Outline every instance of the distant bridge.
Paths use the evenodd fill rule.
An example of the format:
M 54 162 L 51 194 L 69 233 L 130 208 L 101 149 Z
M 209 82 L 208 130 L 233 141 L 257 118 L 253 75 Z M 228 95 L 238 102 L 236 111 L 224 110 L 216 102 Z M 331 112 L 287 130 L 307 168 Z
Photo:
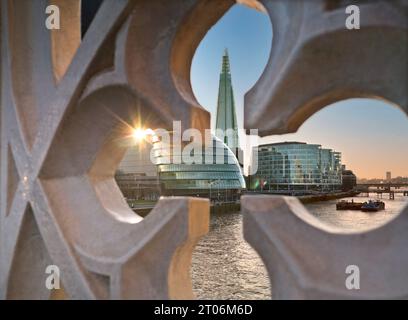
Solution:
M 357 184 L 356 189 L 356 191 L 369 194 L 370 193 L 378 193 L 376 194 L 381 195 L 384 193 L 389 193 L 389 195 L 390 199 L 394 199 L 395 192 L 396 193 L 400 193 L 404 195 L 404 196 L 408 196 L 408 183 L 367 183 L 365 184 Z M 406 188 L 407 189 L 402 189 L 402 188 Z
M 357 187 L 367 187 L 388 188 L 397 188 L 408 187 L 408 183 L 365 183 L 363 184 L 359 183 L 358 182 Z

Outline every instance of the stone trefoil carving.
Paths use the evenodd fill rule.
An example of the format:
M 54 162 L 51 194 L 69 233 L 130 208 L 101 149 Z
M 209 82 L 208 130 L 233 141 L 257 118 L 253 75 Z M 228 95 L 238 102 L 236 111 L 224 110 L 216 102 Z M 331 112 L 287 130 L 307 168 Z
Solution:
M 85 36 L 81 41 L 80 0 L 1 0 L 1 81 L 0 128 L 1 132 L 0 191 L 0 299 L 34 298 L 111 299 L 154 299 L 189 298 L 193 296 L 189 271 L 192 250 L 198 238 L 208 231 L 209 203 L 205 200 L 186 198 L 163 198 L 146 220 L 134 214 L 125 202 L 113 178 L 114 172 L 125 150 L 117 141 L 121 136 L 121 122 L 130 123 L 137 115 L 147 120 L 150 127 L 170 128 L 173 120 L 181 120 L 182 129 L 195 128 L 202 131 L 210 126 L 210 115 L 196 101 L 190 85 L 190 66 L 196 47 L 209 29 L 235 2 L 231 0 L 208 1 L 200 0 L 104 0 Z M 273 25 L 274 35 L 270 60 L 261 78 L 245 98 L 245 127 L 258 129 L 261 135 L 293 132 L 311 115 L 329 103 L 352 97 L 376 97 L 392 102 L 408 114 L 408 88 L 407 1 L 355 1 L 361 13 L 360 30 L 346 30 L 345 0 L 329 6 L 327 1 L 239 0 L 248 5 L 269 13 Z M 296 200 L 277 197 L 246 197 L 242 200 L 245 237 L 263 258 L 269 272 L 275 298 L 408 298 L 407 207 L 398 218 L 375 230 L 360 234 L 344 234 L 324 227 L 314 220 Z M 365 273 L 368 282 L 357 291 L 347 291 L 338 277 L 350 258 Z M 59 265 L 63 290 L 50 291 L 45 287 L 46 265 Z M 50 4 L 57 5 L 61 13 L 60 29 L 46 29 L 46 7 Z M 375 270 L 368 268 L 371 262 L 378 264 Z

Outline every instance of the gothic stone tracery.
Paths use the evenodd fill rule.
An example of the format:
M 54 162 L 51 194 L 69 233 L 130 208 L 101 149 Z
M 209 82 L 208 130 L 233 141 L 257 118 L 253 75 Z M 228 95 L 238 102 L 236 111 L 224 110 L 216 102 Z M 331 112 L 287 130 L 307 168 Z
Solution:
M 245 96 L 245 125 L 247 129 L 258 128 L 261 135 L 294 132 L 312 114 L 331 103 L 349 98 L 364 97 L 384 99 L 398 106 L 408 115 L 408 1 L 283 1 L 266 0 L 262 2 L 269 13 L 274 27 L 274 38 L 269 62 L 260 80 Z M 244 237 L 261 256 L 267 268 L 272 286 L 273 298 L 281 299 L 378 298 L 408 298 L 408 253 L 407 249 L 408 206 L 397 218 L 374 230 L 353 234 L 345 234 L 340 230 L 328 227 L 309 214 L 297 199 L 269 196 L 246 196 L 241 200 L 244 217 Z M 360 7 L 361 29 L 352 31 L 345 28 L 345 8 L 352 2 Z M 355 265 L 360 268 L 361 290 L 348 290 L 345 285 L 347 265 Z
M 113 173 L 124 150 L 115 142 L 121 134 L 119 118 L 130 122 L 135 114 L 140 114 L 154 126 L 169 127 L 173 119 L 182 121 L 183 128 L 193 127 L 202 130 L 209 127 L 209 114 L 199 106 L 192 93 L 189 76 L 192 57 L 199 42 L 211 26 L 233 5 L 234 1 L 174 0 L 105 0 L 82 41 L 80 37 L 80 0 L 1 0 L 1 84 L 0 287 L 0 298 L 184 298 L 192 296 L 189 272 L 190 256 L 196 241 L 208 228 L 208 201 L 183 198 L 161 200 L 151 215 L 145 219 L 135 216 L 126 205 L 113 179 Z M 328 6 L 328 1 L 298 1 L 262 0 L 263 7 L 253 0 L 241 0 L 246 4 L 268 12 L 274 28 L 273 46 L 269 63 L 262 77 L 246 97 L 245 127 L 259 129 L 261 135 L 294 131 L 312 114 L 329 103 L 351 97 L 378 97 L 395 103 L 407 113 L 407 0 L 361 2 L 362 27 L 358 32 L 344 29 L 344 0 Z M 274 286 L 274 296 L 278 298 L 337 297 L 407 297 L 408 261 L 406 232 L 407 208 L 398 218 L 370 234 L 340 235 L 316 224 L 297 202 L 279 198 L 254 198 L 243 199 L 245 236 L 263 257 Z M 377 272 L 367 270 L 371 284 L 362 291 L 350 294 L 339 288 L 337 263 L 347 261 L 338 257 L 350 256 L 365 268 L 377 250 L 389 265 Z M 58 293 L 45 290 L 45 265 L 57 264 L 61 269 L 64 290 Z M 45 7 L 53 2 L 63 9 L 60 33 L 44 28 Z M 296 231 L 299 241 L 295 243 L 279 231 L 280 227 Z M 323 272 L 325 276 L 317 280 L 315 270 Z M 394 280 L 390 278 L 390 270 L 397 270 Z

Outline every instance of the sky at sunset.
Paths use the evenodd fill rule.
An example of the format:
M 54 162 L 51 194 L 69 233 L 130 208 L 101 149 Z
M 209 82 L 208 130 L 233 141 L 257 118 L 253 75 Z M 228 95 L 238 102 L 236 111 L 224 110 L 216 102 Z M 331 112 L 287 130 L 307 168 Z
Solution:
M 266 137 L 257 139 L 260 144 L 285 141 L 299 141 L 320 144 L 326 148 L 331 148 L 342 153 L 343 163 L 355 172 L 359 178 L 385 178 L 385 171 L 391 171 L 393 176 L 408 176 L 408 117 L 398 108 L 381 101 L 366 99 L 353 99 L 339 102 L 329 106 L 314 115 L 294 134 Z M 226 47 L 229 51 L 233 86 L 239 126 L 242 128 L 243 120 L 243 102 L 244 94 L 256 83 L 263 71 L 267 62 L 272 42 L 272 29 L 269 17 L 265 14 L 240 5 L 235 5 L 208 33 L 200 45 L 193 60 L 191 79 L 194 92 L 199 103 L 212 113 L 212 126 L 215 120 L 219 78 L 222 54 Z M 249 144 L 241 141 L 244 151 L 249 148 Z

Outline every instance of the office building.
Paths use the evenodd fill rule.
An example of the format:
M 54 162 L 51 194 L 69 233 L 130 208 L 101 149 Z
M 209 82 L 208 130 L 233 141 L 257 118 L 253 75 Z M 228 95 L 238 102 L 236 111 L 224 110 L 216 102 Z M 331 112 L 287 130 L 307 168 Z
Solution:
M 334 191 L 342 189 L 341 153 L 329 149 L 325 149 L 316 144 L 308 144 L 300 142 L 282 142 L 284 143 L 265 144 L 254 148 L 253 152 L 258 154 L 251 157 L 258 160 L 258 170 L 251 178 L 251 189 L 261 191 L 286 194 L 305 194 L 310 193 Z M 256 164 L 251 164 L 255 168 Z

